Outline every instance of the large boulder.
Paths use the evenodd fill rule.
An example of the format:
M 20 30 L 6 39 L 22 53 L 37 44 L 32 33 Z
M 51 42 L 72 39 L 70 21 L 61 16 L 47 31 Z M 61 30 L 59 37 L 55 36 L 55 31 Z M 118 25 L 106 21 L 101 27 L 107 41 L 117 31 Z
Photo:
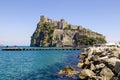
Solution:
M 96 75 L 95 74 L 93 71 L 92 71 L 88 69 L 84 69 L 80 71 L 82 72 L 79 73 L 79 78 L 81 79 L 85 79 L 89 77 L 91 78 Z
M 117 62 L 120 62 L 120 59 L 115 58 L 117 57 L 111 57 L 113 58 L 108 58 L 103 60 L 109 64 L 112 64 L 110 65 L 115 66 L 116 61 Z
M 83 60 L 88 56 L 85 54 L 80 54 L 79 57 L 82 61 Z
M 116 61 L 114 69 L 116 73 L 119 73 L 120 71 L 120 61 Z
M 112 52 L 111 56 L 113 57 L 120 58 L 120 51 L 112 51 L 111 54 Z
M 83 62 L 79 62 L 77 65 L 77 67 L 82 68 L 84 64 Z
M 95 66 L 97 70 L 98 69 L 105 67 L 105 65 L 106 64 L 102 63 L 100 64 L 99 64 Z
M 111 69 L 107 68 L 109 67 L 104 67 L 100 73 L 100 76 L 102 76 L 102 79 L 105 80 L 110 80 L 114 75 L 114 74 Z
M 90 68 L 90 70 L 95 70 L 96 69 L 95 65 L 91 63 Z
M 65 67 L 64 69 L 60 70 L 58 74 L 64 74 L 62 75 L 72 76 L 76 74 L 76 70 L 73 68 L 69 66 Z

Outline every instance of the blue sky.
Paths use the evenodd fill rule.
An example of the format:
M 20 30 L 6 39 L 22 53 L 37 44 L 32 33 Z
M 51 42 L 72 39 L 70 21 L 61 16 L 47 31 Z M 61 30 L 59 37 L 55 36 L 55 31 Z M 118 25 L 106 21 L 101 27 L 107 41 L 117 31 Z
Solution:
M 103 34 L 105 35 L 108 42 L 116 42 L 120 41 L 120 30 L 120 0 L 0 0 L 0 43 L 4 44 L 5 45 L 29 45 L 30 43 L 30 38 L 36 28 L 37 23 L 39 22 L 41 14 L 42 15 L 44 15 L 50 18 L 55 20 L 59 20 L 62 18 L 64 18 L 67 22 L 72 24 L 81 25 L 84 27 Z

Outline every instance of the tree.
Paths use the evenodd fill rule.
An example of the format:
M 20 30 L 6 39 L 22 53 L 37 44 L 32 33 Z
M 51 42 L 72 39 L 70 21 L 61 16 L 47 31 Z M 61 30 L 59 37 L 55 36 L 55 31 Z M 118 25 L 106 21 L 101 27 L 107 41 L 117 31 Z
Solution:
M 106 43 L 106 40 L 102 38 L 98 38 L 88 37 L 84 37 L 86 38 L 81 38 L 76 41 L 81 43 L 80 44 L 84 45 L 88 45 L 101 44 Z

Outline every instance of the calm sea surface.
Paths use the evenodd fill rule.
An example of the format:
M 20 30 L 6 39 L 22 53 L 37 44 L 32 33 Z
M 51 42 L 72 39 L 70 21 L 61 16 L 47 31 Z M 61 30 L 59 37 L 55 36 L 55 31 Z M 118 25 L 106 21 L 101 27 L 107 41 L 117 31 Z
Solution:
M 82 51 L 78 50 L 48 50 L 32 51 L 1 51 L 0 49 L 0 80 L 66 80 L 65 78 L 58 77 L 57 74 L 58 71 L 67 65 L 76 65 L 78 60 L 77 59 L 78 54 Z M 68 80 L 70 79 L 66 79 Z

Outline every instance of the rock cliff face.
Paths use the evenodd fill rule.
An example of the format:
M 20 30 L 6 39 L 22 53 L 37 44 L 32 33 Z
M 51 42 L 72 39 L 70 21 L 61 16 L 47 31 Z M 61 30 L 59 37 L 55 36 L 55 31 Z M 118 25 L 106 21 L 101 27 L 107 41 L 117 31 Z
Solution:
M 37 25 L 37 27 L 31 38 L 31 42 L 30 46 L 37 47 L 41 46 L 58 47 L 78 47 L 82 45 L 92 45 L 96 43 L 105 43 L 106 41 L 105 42 L 105 37 L 103 35 L 96 32 L 94 32 L 81 26 L 72 25 L 67 23 L 64 19 L 62 19 L 59 21 L 55 21 L 44 16 L 42 16 L 40 17 L 40 21 Z

